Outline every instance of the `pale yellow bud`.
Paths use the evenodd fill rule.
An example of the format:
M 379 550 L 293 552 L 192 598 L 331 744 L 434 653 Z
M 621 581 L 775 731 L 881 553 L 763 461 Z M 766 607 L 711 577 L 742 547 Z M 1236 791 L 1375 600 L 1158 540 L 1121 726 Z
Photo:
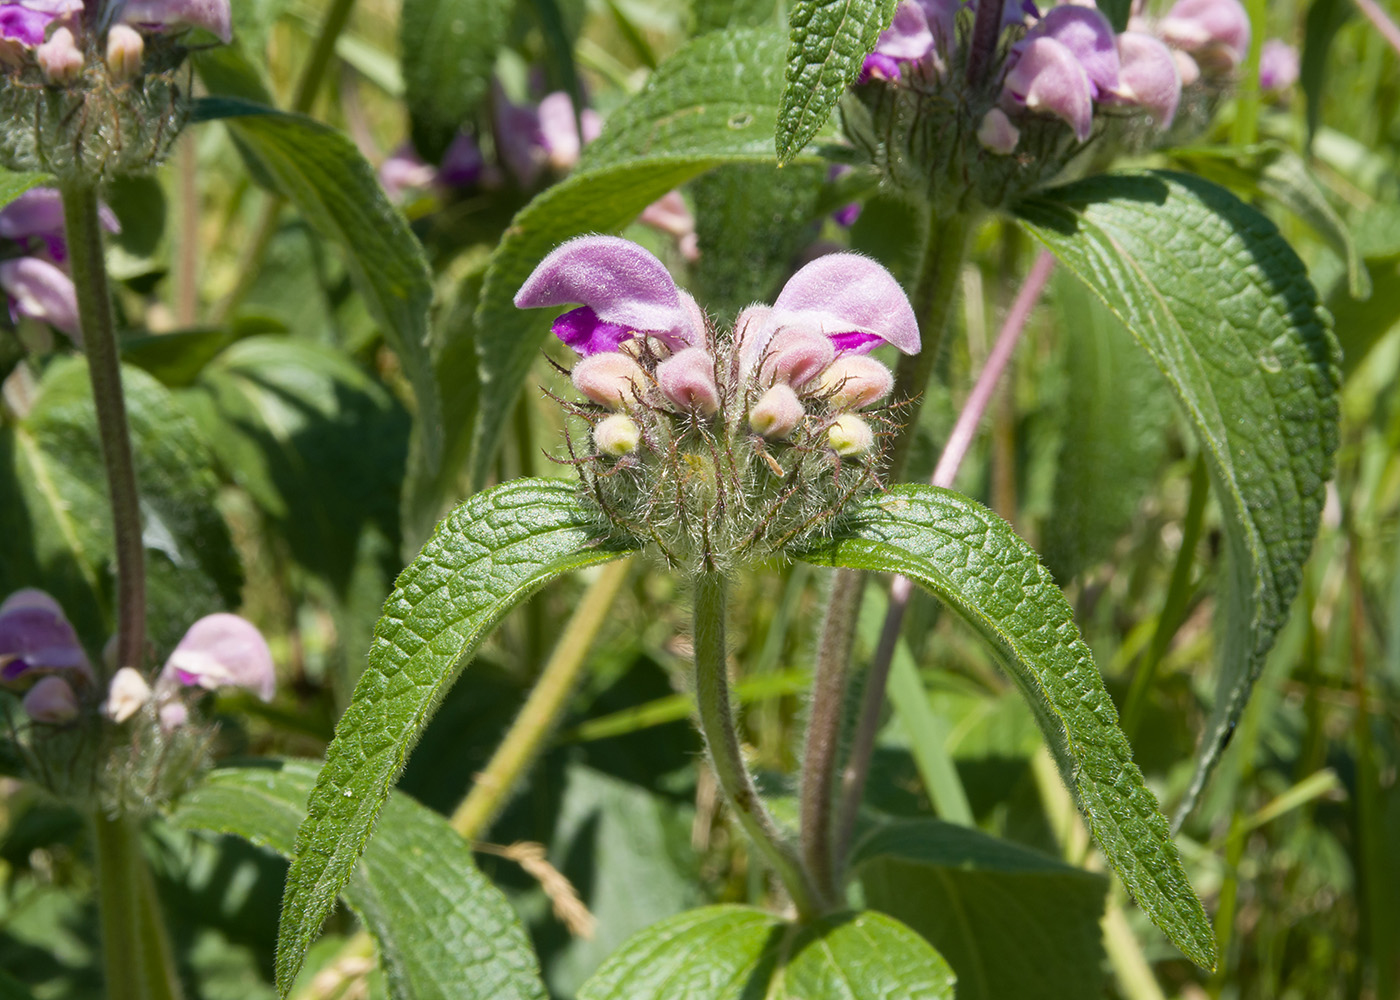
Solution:
M 795 391 L 787 383 L 777 383 L 767 390 L 750 411 L 748 419 L 749 425 L 755 432 L 769 439 L 781 439 L 787 437 L 799 424 L 805 411 Z
M 111 77 L 115 80 L 124 82 L 134 79 L 141 74 L 144 54 L 144 40 L 139 32 L 126 24 L 117 24 L 110 29 L 107 38 L 106 63 Z
M 641 439 L 639 426 L 626 414 L 614 414 L 599 422 L 593 429 L 593 437 L 595 445 L 600 453 L 616 457 L 632 453 L 638 448 Z
M 48 40 L 35 49 L 35 58 L 49 82 L 61 84 L 68 83 L 76 79 L 81 73 L 84 63 L 83 55 L 77 46 L 73 34 L 68 28 L 59 27 Z
M 822 374 L 819 389 L 823 393 L 830 393 L 829 399 L 832 406 L 838 409 L 861 409 L 877 402 L 889 394 L 893 387 L 893 375 L 885 365 L 865 355 L 847 354 L 837 358 Z
M 854 414 L 844 414 L 833 422 L 828 432 L 828 440 L 834 451 L 842 457 L 856 457 L 866 454 L 874 448 L 874 435 L 869 423 Z

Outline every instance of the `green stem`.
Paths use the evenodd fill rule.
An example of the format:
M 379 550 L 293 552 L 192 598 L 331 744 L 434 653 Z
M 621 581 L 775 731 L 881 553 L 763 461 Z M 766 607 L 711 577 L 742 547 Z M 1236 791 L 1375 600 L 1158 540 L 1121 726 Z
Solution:
M 1143 661 L 1133 678 L 1122 716 L 1122 728 L 1130 738 L 1135 734 L 1148 694 L 1151 690 L 1160 663 L 1183 621 L 1191 594 L 1190 579 L 1196 549 L 1201 535 L 1205 507 L 1209 492 L 1209 482 L 1204 458 L 1198 457 L 1192 471 L 1187 513 L 1183 522 L 1182 539 L 1170 580 L 1168 592 L 1148 649 Z
M 803 860 L 820 893 L 829 900 L 839 898 L 837 882 L 841 863 L 834 848 L 833 800 L 849 671 L 858 607 L 865 577 L 862 571 L 842 569 L 835 573 L 815 666 L 813 691 L 802 763 L 800 799 L 800 834 Z
M 137 822 L 131 817 L 110 818 L 99 811 L 94 817 L 92 829 L 97 863 L 99 920 L 103 954 L 106 996 L 113 1000 L 175 1000 L 181 996 L 168 937 L 156 901 L 154 884 L 141 847 Z
M 117 665 L 140 668 L 145 658 L 145 568 L 136 474 L 120 374 L 120 361 L 105 263 L 97 194 L 94 187 L 73 183 L 62 187 L 70 265 L 77 298 L 112 513 L 117 585 Z
M 333 0 L 323 20 L 311 54 L 304 66 L 293 97 L 291 110 L 300 113 L 308 113 L 314 103 L 339 38 L 355 5 L 356 0 Z
M 914 437 L 925 391 L 944 344 L 969 240 L 976 223 L 974 215 L 963 213 L 944 219 L 931 219 L 929 226 L 929 239 L 925 248 L 921 274 L 912 299 L 912 305 L 920 323 L 921 349 L 918 354 L 901 357 L 896 370 L 893 398 L 906 405 L 901 416 L 902 424 L 891 441 L 888 454 L 887 477 L 892 482 L 901 480 Z
M 471 790 L 452 815 L 450 823 L 467 841 L 476 838 L 499 812 L 515 784 L 536 756 L 557 724 L 574 689 L 587 656 L 632 565 L 630 558 L 605 565 L 575 610 L 522 709 Z
M 822 900 L 792 845 L 785 839 L 765 809 L 742 756 L 730 702 L 726 669 L 726 584 L 722 573 L 704 568 L 694 575 L 693 639 L 696 676 L 696 697 L 700 724 L 719 784 L 741 825 L 777 873 L 794 902 L 799 915 L 806 920 L 823 911 Z

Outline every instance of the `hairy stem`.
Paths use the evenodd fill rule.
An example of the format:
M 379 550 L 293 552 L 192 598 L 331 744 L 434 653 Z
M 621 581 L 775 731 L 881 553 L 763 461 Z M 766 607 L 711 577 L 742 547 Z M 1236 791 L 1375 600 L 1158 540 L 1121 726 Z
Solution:
M 1047 251 L 1040 252 L 1008 314 L 985 365 L 967 399 L 944 448 L 931 479 L 933 485 L 950 489 L 974 438 L 977 429 L 1054 267 L 1054 257 Z M 837 850 L 843 856 L 849 844 L 871 761 L 893 655 L 913 585 L 906 577 L 898 576 L 892 582 L 888 608 L 877 649 L 869 669 L 860 714 L 842 781 L 842 798 L 838 820 Z
M 978 4 L 966 66 L 966 79 L 974 89 L 978 87 L 992 62 L 1001 29 L 1004 0 L 983 0 Z
M 120 374 L 120 362 L 106 268 L 96 188 L 70 183 L 62 188 L 67 241 L 94 401 L 102 457 L 106 472 L 113 527 L 117 585 L 117 665 L 140 668 L 145 658 L 145 568 L 137 482 Z
M 623 559 L 605 565 L 576 608 L 520 712 L 472 788 L 450 818 L 451 825 L 464 839 L 472 840 L 482 833 L 502 808 L 519 778 L 533 761 L 556 726 L 577 683 L 586 658 L 630 570 L 632 559 Z
M 815 666 L 814 685 L 803 756 L 800 798 L 800 833 L 802 854 L 806 867 L 821 894 L 830 900 L 838 898 L 839 859 L 834 851 L 832 809 L 844 705 L 859 599 L 865 576 L 861 571 L 842 569 L 835 573 Z
M 92 830 L 98 880 L 98 904 L 106 995 L 114 1000 L 177 1000 L 181 995 L 169 939 L 156 902 L 154 883 L 141 847 L 138 825 L 132 817 L 111 818 L 99 811 L 94 815 Z
M 726 581 L 720 572 L 705 568 L 694 575 L 693 641 L 694 645 L 696 698 L 700 723 L 718 782 L 744 830 L 778 875 L 803 919 L 811 918 L 823 912 L 823 901 L 792 845 L 783 836 L 762 803 L 742 755 L 730 701 L 726 668 Z

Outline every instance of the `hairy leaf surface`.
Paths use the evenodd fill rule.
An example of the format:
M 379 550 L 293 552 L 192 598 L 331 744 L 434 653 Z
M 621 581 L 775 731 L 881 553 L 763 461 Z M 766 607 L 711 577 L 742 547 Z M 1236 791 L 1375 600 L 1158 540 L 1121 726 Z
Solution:
M 1183 817 L 1194 803 L 1235 726 L 1293 600 L 1316 532 L 1338 437 L 1338 349 L 1304 265 L 1267 219 L 1216 185 L 1189 175 L 1157 172 L 1103 176 L 1059 188 L 1022 204 L 1018 211 L 1028 228 L 1119 317 L 1170 382 L 1200 441 L 1222 509 L 1232 565 L 1225 592 L 1218 695 L 1198 753 L 1197 770 L 1178 815 Z
M 790 13 L 790 39 L 787 51 L 786 83 L 775 133 L 778 161 L 786 163 L 822 129 L 846 89 L 858 79 L 865 57 L 872 52 L 882 31 L 889 26 L 896 7 L 896 0 L 796 0 Z
M 298 835 L 283 902 L 277 959 L 277 985 L 284 993 L 291 986 L 311 941 L 352 872 L 411 747 L 463 665 L 502 616 L 545 583 L 566 572 L 620 557 L 625 550 L 599 536 L 592 517 L 579 508 L 573 484 L 539 480 L 516 480 L 470 498 L 444 519 L 416 559 L 403 571 L 376 627 L 367 666 L 339 723 Z
M 471 848 L 440 815 L 396 792 L 388 798 L 375 837 L 342 893 L 347 904 L 357 913 L 377 944 L 392 996 L 399 999 L 542 1000 L 545 990 L 528 937 L 505 896 L 477 870 Z M 321 769 L 319 763 L 293 760 L 212 771 L 195 790 L 183 797 L 170 819 L 181 828 L 234 834 L 290 858 L 305 804 Z
M 644 89 L 608 119 L 601 137 L 586 149 L 574 174 L 540 194 L 516 216 L 493 255 L 478 310 L 478 348 L 481 359 L 481 421 L 474 462 L 475 482 L 483 483 L 513 403 L 540 350 L 551 320 L 548 310 L 518 310 L 512 298 L 535 267 L 557 244 L 584 233 L 618 232 L 655 199 L 710 168 L 726 162 L 774 162 L 770 138 L 776 120 L 781 84 L 779 65 L 784 39 L 776 30 L 738 29 L 701 37 L 674 55 L 653 75 Z
M 856 507 L 842 536 L 798 556 L 814 563 L 904 574 L 941 600 L 986 639 L 1028 701 L 1103 853 L 1150 917 L 1187 956 L 1206 968 L 1215 964 L 1214 932 L 1185 875 L 1166 822 L 1134 761 L 1091 653 L 1075 626 L 1069 605 L 1035 553 L 1001 517 L 960 494 L 930 486 L 901 485 Z

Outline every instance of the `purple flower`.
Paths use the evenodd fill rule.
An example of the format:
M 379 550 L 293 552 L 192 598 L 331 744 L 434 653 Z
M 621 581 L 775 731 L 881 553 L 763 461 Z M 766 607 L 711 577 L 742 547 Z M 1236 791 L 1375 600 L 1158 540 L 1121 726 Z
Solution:
M 82 12 L 84 5 L 83 0 L 6 0 L 0 3 L 0 39 L 14 41 L 31 48 L 43 44 L 48 26 L 57 19 Z
M 1158 34 L 1169 44 L 1197 55 L 1196 57 L 1218 55 L 1224 62 L 1227 70 L 1239 65 L 1248 53 L 1250 41 L 1250 26 L 1248 14 L 1238 0 L 1179 0 L 1158 25 Z
M 1263 91 L 1282 91 L 1292 86 L 1298 80 L 1300 69 L 1299 57 L 1297 49 L 1280 39 L 1271 39 L 1263 43 L 1260 54 L 1259 83 Z
M 700 257 L 694 218 L 679 190 L 673 190 L 647 206 L 638 217 L 638 222 L 673 236 L 679 251 L 685 260 L 694 261 Z
M 37 187 L 24 192 L 0 210 L 0 237 L 25 244 L 28 239 L 36 238 L 42 241 L 50 257 L 55 263 L 62 264 L 66 261 L 65 224 L 61 194 L 56 188 Z M 99 218 L 104 228 L 111 233 L 119 233 L 121 228 L 116 216 L 108 206 L 99 203 Z
M 438 168 L 438 180 L 443 184 L 453 187 L 464 187 L 475 184 L 481 179 L 486 166 L 480 147 L 473 136 L 466 132 L 459 132 L 445 151 Z
M 601 117 L 593 109 L 585 108 L 576 119 L 573 102 L 568 93 L 559 91 L 548 95 L 539 102 L 537 113 L 540 140 L 550 166 L 557 171 L 565 172 L 577 164 L 583 147 L 598 137 L 602 127 Z
M 121 17 L 127 23 L 151 30 L 201 28 L 209 31 L 226 44 L 232 41 L 232 28 L 229 0 L 126 0 Z
M 9 683 L 41 673 L 69 672 L 86 677 L 91 676 L 91 668 L 87 657 L 61 607 L 49 594 L 36 589 L 25 589 L 13 593 L 0 606 L 0 682 Z
M 1117 39 L 1120 62 L 1119 84 L 1105 95 L 1108 100 L 1142 107 L 1152 115 L 1159 129 L 1166 129 L 1171 125 L 1180 99 L 1182 84 L 1177 61 L 1172 51 L 1156 37 L 1140 32 L 1123 32 Z
M 275 691 L 276 675 L 271 653 L 259 630 L 245 619 L 229 613 L 217 613 L 202 618 L 192 625 L 170 656 L 162 670 L 158 687 L 172 687 L 176 684 L 210 690 L 229 685 L 246 689 L 265 701 L 271 700 Z
M 50 675 L 41 679 L 31 688 L 22 701 L 22 708 L 29 717 L 38 722 L 54 725 L 61 725 L 72 721 L 79 713 L 79 706 L 75 693 L 67 681 L 57 676 Z
M 429 187 L 439 176 L 438 170 L 423 161 L 410 144 L 406 143 L 397 148 L 381 163 L 378 173 L 378 179 L 387 196 L 393 201 L 400 201 L 407 191 Z
M 518 308 L 535 308 L 580 303 L 580 307 L 560 315 L 553 323 L 553 333 L 583 357 L 619 349 L 626 342 L 640 336 L 657 338 L 674 352 L 704 342 L 704 320 L 698 306 L 688 294 L 678 289 L 664 265 L 646 250 L 629 241 L 612 236 L 582 236 L 557 247 L 537 267 L 514 297 Z
M 1112 28 L 1106 18 L 1095 8 L 1068 4 L 1053 8 L 1031 27 L 1024 40 L 1012 51 L 1021 52 L 1039 38 L 1050 38 L 1066 47 L 1084 69 L 1089 80 L 1091 97 L 1096 99 L 1101 91 L 1110 90 L 1118 85 L 1119 59 Z
M 48 323 L 65 333 L 80 347 L 82 340 L 75 289 L 72 280 L 58 266 L 36 257 L 22 257 L 0 263 L 0 289 L 8 296 L 12 318 L 27 317 Z
M 1069 124 L 1080 142 L 1087 140 L 1092 130 L 1093 92 L 1092 84 L 1084 67 L 1068 47 L 1051 38 L 1042 36 L 1032 40 L 1021 53 L 1015 65 L 1006 76 L 1002 94 L 1013 103 L 1034 111 L 1052 114 Z
M 861 76 L 862 82 L 873 78 L 894 80 L 899 79 L 901 64 L 917 62 L 932 54 L 936 60 L 934 35 L 924 8 L 917 0 L 900 0 L 895 10 L 890 27 L 882 32 L 872 53 L 866 57 Z
M 773 377 L 782 378 L 797 387 L 824 371 L 834 356 L 848 352 L 865 353 L 886 342 L 906 354 L 917 354 L 921 345 L 917 321 L 906 295 L 890 273 L 878 262 L 854 253 L 831 253 L 818 258 L 800 269 L 785 285 L 771 309 L 763 306 L 750 307 L 735 321 L 747 369 L 753 370 L 761 363 L 765 379 L 772 367 Z

